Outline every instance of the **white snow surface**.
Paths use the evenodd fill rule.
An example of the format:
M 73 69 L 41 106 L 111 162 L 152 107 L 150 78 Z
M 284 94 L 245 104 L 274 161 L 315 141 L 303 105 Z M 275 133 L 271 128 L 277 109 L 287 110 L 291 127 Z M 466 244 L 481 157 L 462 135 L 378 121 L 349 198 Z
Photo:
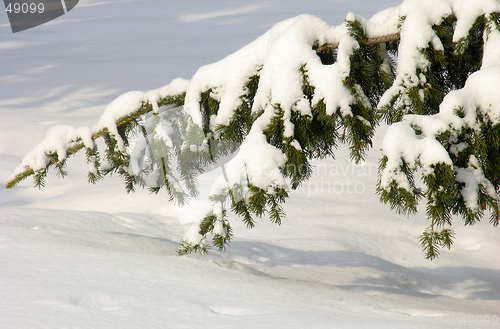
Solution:
M 451 251 L 443 250 L 439 259 L 432 262 L 425 260 L 417 238 L 427 225 L 424 208 L 419 215 L 406 218 L 392 212 L 375 196 L 376 169 L 386 127 L 379 127 L 374 147 L 361 166 L 350 163 L 347 148 L 341 146 L 335 159 L 314 162 L 315 174 L 285 204 L 286 217 L 280 228 L 263 217 L 254 230 L 247 230 L 244 224 L 232 217 L 235 239 L 225 253 L 212 252 L 209 256 L 176 257 L 176 250 L 188 226 L 179 224 L 179 216 L 164 192 L 154 196 L 144 191 L 127 195 L 121 180 L 114 176 L 96 185 L 86 184 L 87 165 L 81 153 L 68 162 L 69 176 L 63 180 L 50 174 L 45 188 L 37 191 L 28 181 L 11 190 L 0 189 L 0 328 L 13 329 L 38 328 L 460 328 L 498 327 L 500 312 L 500 264 L 498 253 L 499 232 L 486 222 L 470 227 L 454 226 L 458 238 Z M 4 184 L 23 156 L 45 137 L 49 126 L 60 125 L 49 133 L 83 137 L 88 142 L 90 128 L 73 129 L 67 126 L 92 127 L 111 101 L 129 90 L 153 90 L 137 96 L 136 104 L 187 88 L 187 80 L 178 80 L 173 86 L 156 89 L 177 77 L 190 79 L 199 67 L 213 63 L 251 42 L 281 20 L 303 14 L 315 15 L 332 27 L 341 24 L 349 11 L 366 18 L 385 8 L 399 5 L 399 1 L 291 1 L 269 2 L 217 1 L 165 2 L 81 0 L 73 10 L 50 23 L 12 35 L 6 13 L 2 10 L 0 52 L 3 60 L 0 81 L 0 183 Z M 497 97 L 493 82 L 473 89 L 485 106 Z M 234 158 L 234 162 L 253 161 L 248 155 Z M 497 79 L 496 72 L 476 79 Z M 470 180 L 475 172 L 463 173 L 464 181 Z M 488 112 L 497 121 L 498 110 Z M 377 22 L 384 20 L 384 13 L 377 15 Z M 324 24 L 305 15 L 318 26 Z M 230 182 L 241 179 L 237 172 Z M 51 151 L 60 147 L 49 143 Z M 267 160 L 280 162 L 278 157 Z

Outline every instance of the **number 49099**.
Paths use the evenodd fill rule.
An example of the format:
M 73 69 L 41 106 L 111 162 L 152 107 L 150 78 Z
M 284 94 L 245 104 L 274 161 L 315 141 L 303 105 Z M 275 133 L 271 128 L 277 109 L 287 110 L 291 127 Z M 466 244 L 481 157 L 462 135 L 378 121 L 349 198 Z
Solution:
M 464 325 L 482 326 L 486 326 L 493 325 L 495 326 L 499 324 L 499 319 L 497 315 L 489 316 L 491 315 L 469 315 L 467 316 L 463 315 L 460 320 L 459 322 Z
M 7 13 L 11 14 L 12 13 L 17 14 L 21 13 L 25 14 L 32 13 L 32 14 L 37 13 L 43 13 L 45 8 L 43 3 L 37 3 L 39 4 L 33 3 L 9 3 L 7 7 L 6 8 Z

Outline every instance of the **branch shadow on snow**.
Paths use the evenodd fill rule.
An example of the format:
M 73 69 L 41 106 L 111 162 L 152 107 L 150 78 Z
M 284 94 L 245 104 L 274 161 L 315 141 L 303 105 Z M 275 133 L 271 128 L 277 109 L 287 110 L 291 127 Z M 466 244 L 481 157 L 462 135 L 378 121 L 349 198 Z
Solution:
M 345 250 L 310 251 L 273 245 L 269 243 L 244 241 L 233 241 L 230 248 L 224 253 L 212 252 L 208 256 L 190 255 L 189 258 L 205 262 L 212 262 L 222 267 L 279 280 L 291 281 L 371 294 L 388 295 L 403 295 L 421 298 L 433 298 L 448 296 L 462 299 L 483 300 L 500 300 L 500 270 L 477 268 L 468 266 L 414 267 L 406 267 L 365 253 Z M 176 251 L 181 237 L 182 226 L 169 226 L 163 217 L 134 214 L 114 214 L 47 209 L 31 209 L 27 214 L 25 208 L 2 208 L 5 220 L 4 225 L 27 228 L 31 239 L 71 246 L 81 246 L 112 251 L 152 254 L 170 257 L 177 255 Z
M 405 267 L 377 257 L 358 252 L 341 250 L 319 251 L 310 251 L 287 248 L 259 242 L 241 242 L 233 241 L 229 250 L 219 256 L 226 260 L 221 266 L 233 268 L 239 267 L 227 264 L 231 262 L 241 262 L 241 257 L 249 264 L 244 266 L 266 273 L 266 269 L 282 267 L 289 268 L 296 268 L 299 272 L 301 267 L 330 267 L 332 277 L 340 272 L 345 275 L 345 269 L 353 269 L 349 273 L 355 273 L 357 277 L 353 277 L 350 284 L 333 285 L 338 288 L 384 294 L 400 294 L 423 298 L 434 298 L 444 296 L 476 300 L 500 300 L 500 270 L 478 268 L 466 266 L 445 266 L 433 268 L 417 267 Z M 285 274 L 293 269 L 280 272 Z M 322 283 L 319 277 L 317 283 Z M 285 276 L 277 278 L 287 279 Z

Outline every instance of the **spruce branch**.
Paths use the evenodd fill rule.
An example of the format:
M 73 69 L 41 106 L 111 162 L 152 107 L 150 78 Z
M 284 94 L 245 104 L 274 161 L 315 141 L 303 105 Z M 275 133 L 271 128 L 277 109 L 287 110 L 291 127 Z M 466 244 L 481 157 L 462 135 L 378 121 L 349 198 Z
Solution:
M 12 179 L 7 182 L 6 187 L 7 189 L 11 189 L 29 176 L 35 175 L 35 186 L 42 187 L 44 186 L 43 179 L 46 176 L 48 169 L 54 166 L 57 168 L 62 169 L 62 167 L 57 157 L 52 156 L 48 154 L 47 157 L 49 161 L 48 162 L 44 169 L 41 169 L 36 171 L 32 168 L 28 166 L 25 167 L 24 171 L 18 174 Z M 135 120 L 136 120 L 143 115 L 152 111 L 154 107 L 148 102 L 143 102 L 142 106 L 137 111 L 121 117 L 116 121 L 116 125 L 119 129 L 131 124 Z M 185 94 L 178 94 L 180 95 L 169 96 L 159 100 L 158 102 L 158 106 L 175 105 L 183 105 Z M 78 138 L 66 151 L 66 159 L 70 157 L 86 147 L 81 138 Z M 109 136 L 109 131 L 106 127 L 91 135 L 92 142 L 101 137 Z M 91 182 L 95 181 L 94 175 L 88 179 Z M 64 172 L 60 169 L 60 173 L 64 176 Z
M 427 23 L 424 42 L 413 42 L 411 32 L 403 26 L 426 18 L 408 13 L 390 31 L 401 30 L 402 34 L 373 35 L 364 20 L 348 20 L 344 26 L 348 36 L 339 50 L 339 43 L 327 43 L 323 40 L 340 40 L 337 35 L 330 35 L 327 28 L 315 37 L 320 40 L 311 45 L 311 31 L 307 31 L 307 43 L 293 44 L 307 55 L 294 61 L 291 55 L 281 61 L 261 59 L 248 62 L 250 47 L 245 47 L 245 56 L 229 56 L 230 66 L 222 60 L 208 70 L 201 69 L 188 84 L 187 93 L 164 98 L 154 105 L 146 101 L 134 112 L 118 119 L 115 127 L 103 128 L 91 136 L 92 141 L 102 137 L 108 146 L 103 155 L 110 166 L 102 168 L 97 147 L 85 144 L 81 137 L 70 142 L 65 154 L 50 150 L 45 152 L 46 166 L 41 168 L 26 167 L 6 184 L 9 189 L 30 175 L 38 188 L 43 187 L 49 168 L 54 168 L 64 177 L 67 158 L 86 147 L 90 182 L 96 182 L 108 173 L 116 172 L 123 177 L 129 192 L 148 181 L 151 191 L 157 193 L 164 185 L 172 199 L 182 204 L 191 196 L 197 196 L 197 178 L 207 166 L 251 143 L 260 146 L 239 159 L 243 164 L 237 168 L 241 181 L 229 181 L 225 171 L 226 185 L 210 196 L 212 208 L 194 229 L 193 241 L 184 241 L 179 248 L 179 254 L 198 252 L 205 254 L 210 249 L 208 236 L 212 236 L 212 245 L 222 252 L 231 241 L 232 231 L 226 213 L 228 208 L 240 216 L 248 228 L 255 227 L 255 219 L 267 215 L 272 222 L 280 225 L 285 215 L 282 206 L 288 196 L 288 186 L 296 190 L 312 173 L 311 159 L 333 156 L 339 141 L 349 144 L 351 159 L 359 163 L 371 147 L 376 127 L 383 116 L 395 129 L 390 142 L 400 148 L 381 157 L 377 187 L 380 199 L 398 212 L 408 215 L 415 213 L 421 197 L 427 200 L 426 214 L 432 223 L 420 238 L 426 257 L 432 259 L 438 257 L 441 248 L 453 245 L 452 215 L 460 215 L 468 226 L 482 219 L 485 211 L 490 211 L 492 225 L 498 225 L 500 214 L 499 195 L 500 189 L 500 127 L 484 108 L 452 107 L 446 115 L 454 120 L 428 124 L 432 120 L 438 120 L 446 95 L 464 87 L 473 73 L 480 70 L 489 35 L 500 29 L 500 13 L 479 15 L 467 34 L 457 42 L 453 40 L 459 18 L 447 13 L 433 25 Z M 268 149 L 276 153 L 276 161 L 263 168 L 275 174 L 272 179 L 253 180 L 249 171 L 251 158 L 258 167 L 265 162 Z M 163 123 L 159 108 L 166 105 L 184 106 L 185 115 L 175 114 Z M 137 157 L 132 157 L 129 151 L 135 135 L 142 143 Z M 422 168 L 423 192 L 415 182 L 415 175 Z M 396 68 L 395 56 L 406 64 Z M 432 157 L 422 155 L 429 149 L 435 151 Z M 269 74 L 278 75 L 278 79 L 270 79 Z M 145 114 L 153 112 L 152 117 L 142 118 Z M 417 145 L 411 153 L 405 149 Z M 274 48 L 266 41 L 268 51 Z M 274 66 L 278 62 L 289 67 Z M 226 76 L 226 70 L 235 76 Z M 273 81 L 282 82 L 279 87 Z

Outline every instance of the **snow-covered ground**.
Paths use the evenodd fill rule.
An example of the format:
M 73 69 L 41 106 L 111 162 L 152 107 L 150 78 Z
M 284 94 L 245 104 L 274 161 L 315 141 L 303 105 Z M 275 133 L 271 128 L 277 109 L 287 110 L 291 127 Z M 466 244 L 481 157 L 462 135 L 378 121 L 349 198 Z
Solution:
M 11 190 L 0 189 L 0 328 L 382 328 L 491 328 L 500 327 L 500 283 L 499 232 L 486 221 L 472 227 L 456 226 L 457 240 L 451 251 L 443 251 L 440 258 L 432 262 L 425 260 L 417 238 L 428 224 L 424 213 L 406 218 L 393 212 L 374 195 L 378 157 L 384 129 L 380 129 L 375 145 L 363 165 L 355 166 L 348 159 L 348 150 L 341 146 L 336 159 L 316 162 L 316 174 L 289 199 L 285 207 L 288 216 L 280 227 L 260 219 L 255 229 L 247 230 L 243 223 L 233 220 L 235 237 L 226 253 L 213 252 L 207 256 L 178 257 L 175 251 L 189 225 L 182 225 L 176 208 L 167 202 L 167 194 L 151 195 L 144 191 L 126 195 L 122 181 L 115 177 L 91 186 L 87 183 L 85 159 L 80 155 L 70 160 L 66 179 L 49 176 L 46 189 L 36 190 L 28 181 Z M 400 1 L 240 1 L 108 1 L 82 0 L 71 12 L 47 24 L 13 35 L 5 11 L 0 10 L 0 184 L 4 185 L 21 158 L 43 138 L 48 127 L 59 124 L 93 126 L 107 104 L 124 91 L 156 89 L 177 77 L 190 78 L 200 66 L 214 62 L 254 40 L 277 22 L 304 13 L 316 15 L 331 25 L 339 25 L 350 10 L 367 18 L 386 7 L 397 5 Z

